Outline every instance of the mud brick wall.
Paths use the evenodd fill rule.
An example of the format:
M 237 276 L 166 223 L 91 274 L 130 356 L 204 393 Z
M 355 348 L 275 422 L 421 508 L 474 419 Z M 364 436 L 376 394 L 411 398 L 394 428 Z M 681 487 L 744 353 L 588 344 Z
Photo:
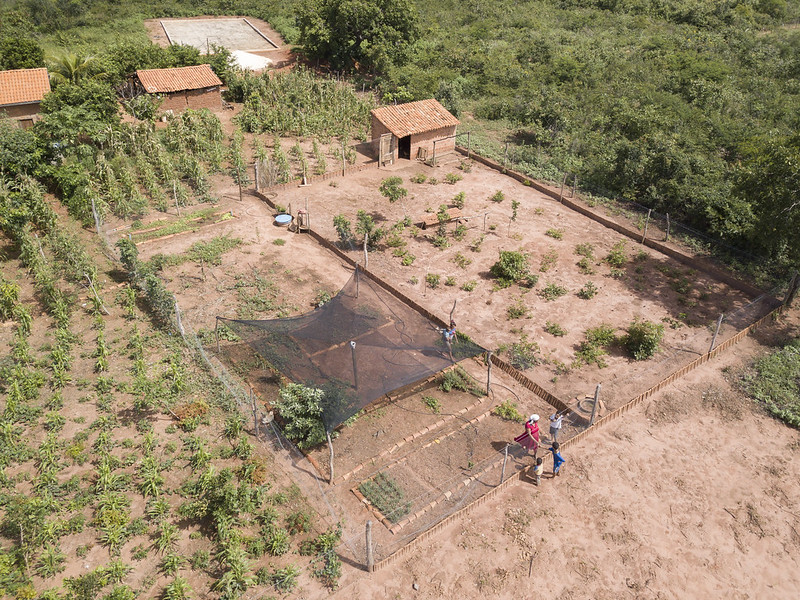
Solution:
M 0 117 L 4 113 L 8 118 L 20 120 L 27 119 L 38 120 L 38 118 L 40 107 L 39 103 L 33 103 L 29 104 L 25 104 L 9 106 L 4 106 L 0 107 Z
M 164 94 L 164 99 L 160 107 L 160 111 L 167 111 L 180 112 L 187 109 L 196 109 L 207 108 L 213 111 L 221 110 L 222 106 L 222 100 L 220 88 L 214 86 L 214 88 L 195 90 L 188 90 L 174 93 Z
M 454 126 L 434 130 L 418 134 L 411 135 L 411 159 L 417 159 L 419 148 L 426 149 L 429 160 L 433 153 L 434 141 L 437 141 L 436 146 L 436 153 L 437 157 L 455 151 L 455 141 L 456 127 Z

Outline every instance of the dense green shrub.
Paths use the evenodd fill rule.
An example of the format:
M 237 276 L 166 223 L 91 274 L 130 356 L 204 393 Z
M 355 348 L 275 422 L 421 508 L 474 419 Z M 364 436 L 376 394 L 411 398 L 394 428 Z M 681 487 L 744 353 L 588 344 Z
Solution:
M 795 339 L 782 348 L 764 356 L 755 361 L 752 371 L 747 373 L 743 378 L 742 382 L 745 390 L 754 398 L 763 404 L 770 413 L 793 427 L 800 427 L 800 339 Z
M 650 358 L 657 352 L 664 333 L 664 325 L 637 319 L 632 322 L 627 329 L 627 333 L 621 337 L 620 342 L 630 355 L 636 360 L 645 360 Z
M 310 448 L 326 441 L 326 434 L 324 425 L 322 420 L 324 392 L 319 389 L 310 388 L 299 384 L 289 383 L 281 389 L 275 407 L 280 415 L 283 425 L 284 432 L 289 439 L 297 443 L 298 447 L 302 449 Z
M 514 283 L 519 282 L 528 278 L 530 269 L 528 256 L 524 252 L 518 251 L 500 251 L 499 259 L 490 269 L 491 275 L 497 279 L 500 287 L 507 287 Z

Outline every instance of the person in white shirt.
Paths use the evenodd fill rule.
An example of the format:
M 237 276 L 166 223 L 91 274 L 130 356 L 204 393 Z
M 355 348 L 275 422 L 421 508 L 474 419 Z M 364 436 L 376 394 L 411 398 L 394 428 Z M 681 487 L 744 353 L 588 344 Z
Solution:
M 549 417 L 550 423 L 550 427 L 549 431 L 552 441 L 557 441 L 557 437 L 560 430 L 562 426 L 563 415 L 558 413 L 554 413 Z

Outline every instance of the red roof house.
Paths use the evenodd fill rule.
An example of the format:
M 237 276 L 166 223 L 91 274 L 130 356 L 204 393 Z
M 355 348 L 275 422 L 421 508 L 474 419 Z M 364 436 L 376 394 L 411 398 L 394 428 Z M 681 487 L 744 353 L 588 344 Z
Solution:
M 3 112 L 8 117 L 18 120 L 23 127 L 30 127 L 38 117 L 41 101 L 46 93 L 51 91 L 47 68 L 37 68 L 35 69 L 21 69 L 0 71 L 0 116 Z
M 380 140 L 380 161 L 385 161 L 397 159 L 426 158 L 432 155 L 435 147 L 436 157 L 455 150 L 456 127 L 460 122 L 435 99 L 429 99 L 397 105 L 380 107 L 371 111 L 372 119 L 372 141 Z
M 207 108 L 211 110 L 218 110 L 222 108 L 221 88 L 222 82 L 211 69 L 208 64 L 194 66 L 160 69 L 137 70 L 135 76 L 138 84 L 145 93 L 161 96 L 164 100 L 160 108 L 165 111 L 174 111 L 178 112 L 189 108 L 194 109 Z

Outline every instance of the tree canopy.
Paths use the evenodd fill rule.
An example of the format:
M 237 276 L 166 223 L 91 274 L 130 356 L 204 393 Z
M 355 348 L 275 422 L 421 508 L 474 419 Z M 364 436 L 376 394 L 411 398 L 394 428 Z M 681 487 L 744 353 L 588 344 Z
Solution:
M 401 65 L 408 61 L 410 47 L 419 37 L 418 16 L 413 0 L 306 0 L 299 8 L 297 19 L 300 30 L 300 39 L 307 57 L 324 60 L 333 68 L 347 71 L 360 70 L 373 73 L 384 72 L 392 65 Z

